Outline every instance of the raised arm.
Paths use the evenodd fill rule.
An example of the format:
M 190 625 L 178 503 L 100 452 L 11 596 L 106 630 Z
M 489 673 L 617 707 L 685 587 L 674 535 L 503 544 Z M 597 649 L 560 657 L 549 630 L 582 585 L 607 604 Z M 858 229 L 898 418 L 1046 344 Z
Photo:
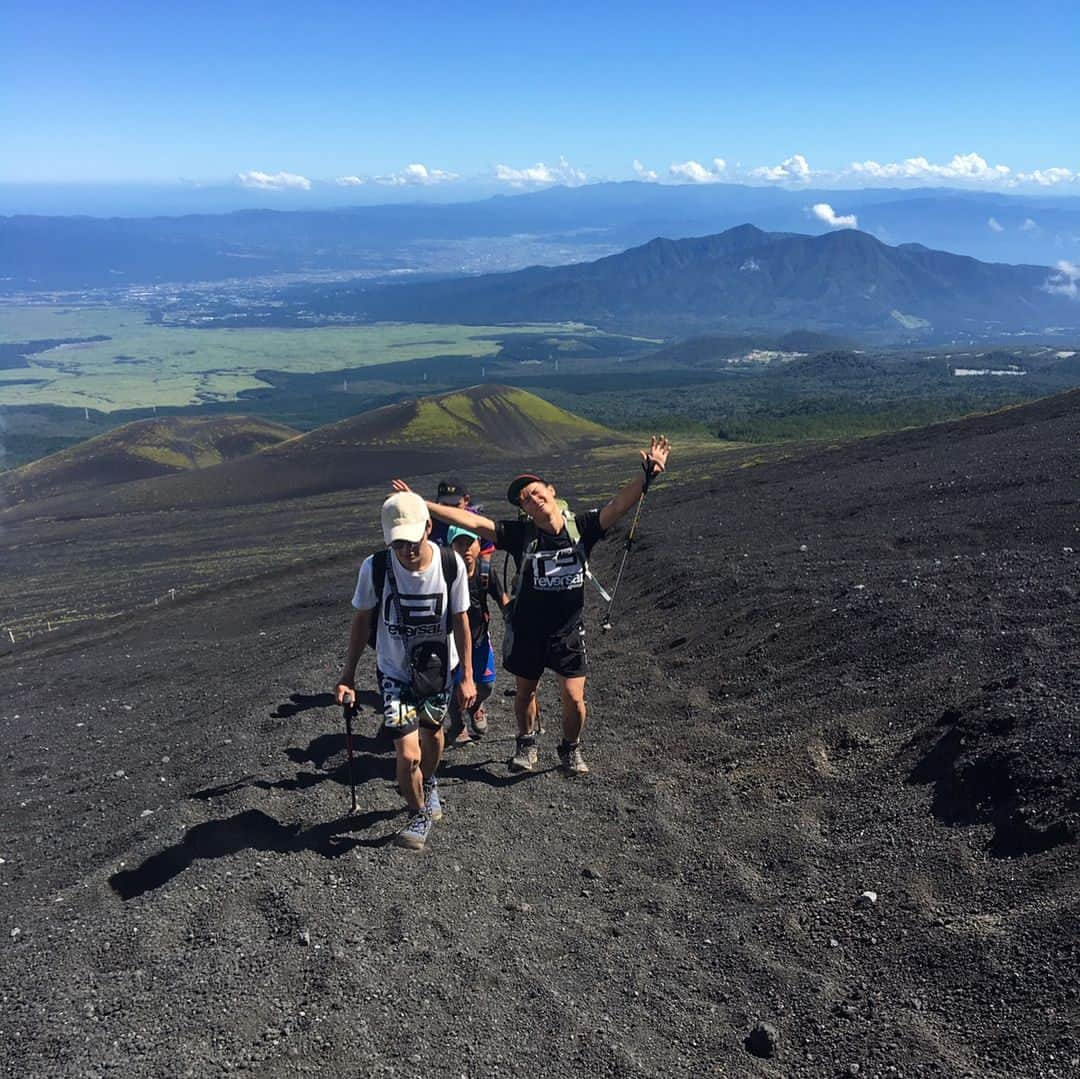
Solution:
M 665 471 L 671 446 L 667 436 L 654 436 L 651 439 L 649 451 L 640 451 L 642 470 L 641 474 L 623 486 L 609 502 L 601 509 L 599 517 L 600 525 L 605 531 L 619 521 L 635 504 L 641 496 L 648 475 Z
M 495 522 L 489 518 L 466 509 L 448 506 L 435 502 L 425 500 L 429 512 L 434 519 L 469 530 L 492 542 L 496 540 L 496 529 Z M 406 492 L 411 490 L 407 483 L 400 479 L 394 479 L 391 486 L 395 492 Z

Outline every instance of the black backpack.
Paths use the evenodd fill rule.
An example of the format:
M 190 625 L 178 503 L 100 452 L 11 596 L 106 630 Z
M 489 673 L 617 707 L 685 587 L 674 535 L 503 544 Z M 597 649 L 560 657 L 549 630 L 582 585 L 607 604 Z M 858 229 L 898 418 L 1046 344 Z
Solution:
M 480 632 L 473 632 L 473 645 L 481 643 L 485 640 L 490 620 L 490 614 L 488 606 L 489 589 L 491 578 L 491 554 L 481 554 L 478 559 L 476 579 L 476 588 L 479 599 L 480 617 Z
M 376 649 L 378 628 L 382 620 L 383 597 L 388 566 L 388 560 L 391 555 L 390 549 L 384 547 L 374 553 L 372 563 L 372 582 L 376 597 L 375 616 L 372 620 L 369 632 L 368 644 L 372 649 Z M 442 560 L 442 569 L 447 591 L 447 601 L 445 612 L 447 633 L 450 633 L 450 614 L 449 593 L 456 579 L 458 568 L 458 560 L 452 548 L 436 546 Z

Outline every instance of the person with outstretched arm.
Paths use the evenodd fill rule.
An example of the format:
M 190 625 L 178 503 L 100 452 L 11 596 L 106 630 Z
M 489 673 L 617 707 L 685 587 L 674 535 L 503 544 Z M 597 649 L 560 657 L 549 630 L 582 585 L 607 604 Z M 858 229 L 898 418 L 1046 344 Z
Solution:
M 381 520 L 386 549 L 370 556 L 362 563 L 352 603 L 355 610 L 345 662 L 334 692 L 338 705 L 355 702 L 355 671 L 362 651 L 370 641 L 374 621 L 378 674 L 383 704 L 382 731 L 395 741 L 397 783 L 408 806 L 409 820 L 394 841 L 400 846 L 423 849 L 433 824 L 443 816 L 436 775 L 444 744 L 442 728 L 452 690 L 457 693 L 462 708 L 470 708 L 476 696 L 470 661 L 472 646 L 468 617 L 470 602 L 467 574 L 461 558 L 450 548 L 439 548 L 429 541 L 432 524 L 423 499 L 412 493 L 395 493 L 383 503 Z M 461 677 L 453 690 L 458 657 L 463 657 Z
M 531 472 L 514 478 L 507 491 L 507 499 L 522 512 L 518 518 L 497 521 L 470 511 L 428 502 L 428 509 L 438 520 L 467 529 L 494 542 L 496 548 L 508 551 L 517 566 L 503 643 L 503 666 L 516 678 L 515 703 L 518 741 L 509 765 L 512 771 L 529 772 L 538 766 L 536 690 L 544 669 L 554 672 L 559 684 L 562 709 L 562 740 L 558 748 L 560 763 L 568 773 L 580 775 L 589 771 L 579 746 L 586 717 L 585 690 L 587 663 L 583 617 L 586 562 L 593 546 L 640 500 L 647 477 L 665 470 L 671 447 L 666 436 L 653 436 L 648 451 L 641 451 L 642 474 L 624 485 L 605 506 L 575 516 L 558 500 L 555 486 Z M 405 481 L 394 480 L 394 490 L 409 491 Z

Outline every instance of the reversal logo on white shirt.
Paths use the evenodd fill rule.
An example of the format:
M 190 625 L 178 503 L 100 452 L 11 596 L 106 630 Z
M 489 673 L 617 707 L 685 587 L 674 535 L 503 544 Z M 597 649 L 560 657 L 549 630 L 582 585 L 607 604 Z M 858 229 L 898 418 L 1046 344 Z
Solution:
M 408 640 L 417 637 L 445 636 L 444 610 L 445 592 L 393 594 L 389 588 L 385 597 L 383 615 L 390 636 Z
M 539 551 L 530 556 L 532 563 L 532 584 L 535 589 L 545 592 L 565 591 L 584 587 L 584 571 L 575 548 L 571 547 L 555 551 Z

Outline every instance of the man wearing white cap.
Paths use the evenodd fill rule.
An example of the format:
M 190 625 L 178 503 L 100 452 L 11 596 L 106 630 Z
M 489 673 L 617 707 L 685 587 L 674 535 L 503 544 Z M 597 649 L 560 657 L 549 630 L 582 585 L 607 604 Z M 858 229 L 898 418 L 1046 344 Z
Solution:
M 395 740 L 397 783 L 409 807 L 410 819 L 395 840 L 401 846 L 423 849 L 433 823 L 443 817 L 436 776 L 443 749 L 443 726 L 459 656 L 469 657 L 472 649 L 468 618 L 470 602 L 467 575 L 461 558 L 449 548 L 439 548 L 430 542 L 431 520 L 423 499 L 410 492 L 394 494 L 383 503 L 381 521 L 387 549 L 368 557 L 361 566 L 352 604 L 355 609 L 347 656 L 334 694 L 339 704 L 355 701 L 355 669 L 375 623 L 375 643 L 383 704 L 383 731 Z M 466 662 L 456 690 L 461 707 L 468 708 L 476 696 L 470 663 Z

